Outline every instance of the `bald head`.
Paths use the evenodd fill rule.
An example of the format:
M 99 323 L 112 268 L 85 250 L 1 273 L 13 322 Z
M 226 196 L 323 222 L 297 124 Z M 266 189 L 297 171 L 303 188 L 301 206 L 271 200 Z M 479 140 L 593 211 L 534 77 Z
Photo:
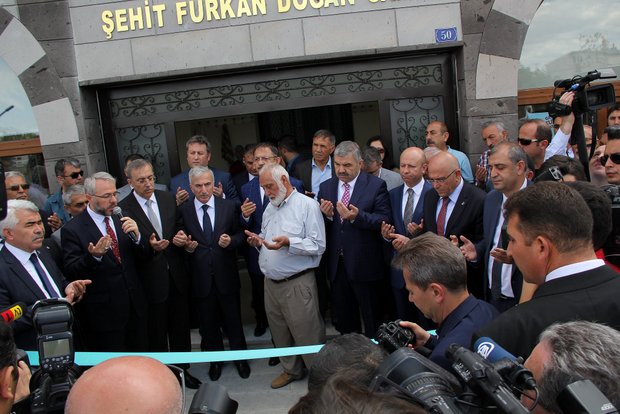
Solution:
M 433 186 L 438 193 L 440 197 L 447 197 L 454 191 L 461 181 L 461 173 L 458 160 L 452 155 L 447 152 L 441 152 L 433 157 L 428 164 L 428 177 Z
M 125 357 L 113 358 L 93 367 L 84 373 L 73 386 L 67 399 L 65 414 L 89 414 L 129 412 L 133 414 L 151 413 L 172 414 L 177 414 L 181 412 L 183 395 L 179 383 L 171 370 L 160 362 L 150 357 Z
M 425 154 L 423 150 L 417 147 L 409 147 L 402 152 L 400 158 L 400 174 L 407 187 L 413 187 L 419 183 L 426 172 L 427 166 L 427 162 Z

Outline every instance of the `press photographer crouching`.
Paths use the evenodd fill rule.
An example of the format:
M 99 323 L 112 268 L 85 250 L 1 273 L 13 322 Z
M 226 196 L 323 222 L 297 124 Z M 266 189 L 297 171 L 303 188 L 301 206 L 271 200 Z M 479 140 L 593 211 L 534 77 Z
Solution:
M 409 241 L 393 260 L 392 265 L 403 270 L 406 288 L 409 293 L 409 299 L 424 315 L 438 325 L 436 335 L 432 335 L 415 323 L 403 321 L 399 324 L 415 333 L 414 348 L 426 347 L 431 350 L 429 359 L 448 370 L 452 370 L 451 364 L 445 355 L 449 345 L 455 343 L 466 347 L 470 345 L 472 334 L 493 320 L 499 314 L 492 305 L 476 298 L 467 291 L 467 270 L 465 258 L 459 249 L 447 239 L 428 232 Z

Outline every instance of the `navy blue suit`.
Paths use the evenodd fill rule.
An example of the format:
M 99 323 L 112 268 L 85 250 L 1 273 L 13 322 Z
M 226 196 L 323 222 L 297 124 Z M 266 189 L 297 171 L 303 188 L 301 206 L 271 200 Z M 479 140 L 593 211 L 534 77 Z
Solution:
M 396 307 L 396 317 L 403 320 L 413 320 L 416 316 L 415 312 L 415 307 L 408 299 L 408 293 L 405 288 L 402 270 L 397 269 L 390 266 L 390 280 Z M 405 185 L 403 184 L 391 190 L 389 194 L 392 210 L 392 223 L 395 228 L 395 232 L 403 236 L 412 237 L 408 233 L 405 226 L 403 218 L 404 211 L 402 207 L 403 199 L 403 192 Z M 412 215 L 412 222 L 419 224 L 423 216 L 423 209 L 425 197 L 427 192 L 432 189 L 432 185 L 425 180 L 422 191 Z M 389 261 L 394 256 L 395 252 L 389 243 L 388 255 Z
M 335 176 L 321 184 L 318 199 L 331 201 L 334 206 L 334 219 L 326 219 L 327 249 L 328 260 L 327 265 L 328 274 L 332 283 L 332 301 L 336 327 L 342 333 L 362 331 L 358 320 L 360 308 L 364 322 L 365 336 L 374 337 L 380 321 L 380 307 L 379 299 L 385 277 L 382 251 L 384 242 L 380 232 L 381 222 L 389 222 L 392 215 L 386 183 L 379 178 L 369 175 L 362 170 L 359 174 L 349 202 L 360 210 L 354 222 L 341 221 L 337 209 L 339 179 Z
M 30 275 L 15 256 L 4 246 L 0 252 L 0 308 L 5 309 L 17 302 L 23 302 L 27 307 L 23 316 L 11 323 L 17 348 L 28 350 L 37 350 L 36 334 L 32 321 L 32 307 L 35 302 L 46 297 Z M 62 296 L 64 296 L 64 290 L 68 284 L 46 249 L 39 249 L 39 259 L 54 281 Z
M 239 204 L 240 202 L 238 195 L 229 173 L 219 169 L 208 167 L 213 172 L 214 180 L 214 186 L 217 186 L 218 182 L 222 184 L 223 189 L 226 199 L 232 200 Z M 179 187 L 185 190 L 191 195 L 192 193 L 190 188 L 189 175 L 189 170 L 182 172 L 171 179 L 170 184 L 170 191 L 175 195 Z
M 201 331 L 204 335 L 202 346 L 203 350 L 223 350 L 223 342 L 220 327 L 224 328 L 228 336 L 231 349 L 247 349 L 240 313 L 240 280 L 237 268 L 236 249 L 245 242 L 245 237 L 239 226 L 238 209 L 234 201 L 214 196 L 215 216 L 211 240 L 207 240 L 201 225 L 203 217 L 197 217 L 193 196 L 179 207 L 185 232 L 198 242 L 198 246 L 194 252 L 189 254 L 189 263 L 191 278 L 191 292 L 196 302 L 200 318 Z M 218 240 L 222 234 L 228 234 L 232 242 L 225 248 L 218 246 Z
M 264 306 L 264 276 L 258 263 L 259 253 L 256 249 L 251 247 L 246 250 L 245 256 L 252 287 L 252 306 L 256 314 L 257 322 L 267 324 L 267 321 Z M 257 234 L 261 234 L 262 219 L 263 213 L 269 201 L 266 201 L 261 198 L 259 179 L 258 177 L 243 185 L 241 189 L 241 197 L 244 202 L 247 198 L 256 205 L 256 210 L 250 217 L 247 223 L 241 215 L 240 221 L 242 226 L 252 232 Z M 291 183 L 300 194 L 304 194 L 303 185 L 300 180 L 293 177 L 289 177 Z

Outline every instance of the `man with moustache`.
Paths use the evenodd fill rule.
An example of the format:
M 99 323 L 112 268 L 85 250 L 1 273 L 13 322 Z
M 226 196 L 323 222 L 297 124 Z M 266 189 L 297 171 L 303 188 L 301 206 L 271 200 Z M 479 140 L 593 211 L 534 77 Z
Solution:
M 82 331 L 86 349 L 92 351 L 124 352 L 129 351 L 147 351 L 147 306 L 142 285 L 136 272 L 137 262 L 148 254 L 148 235 L 142 236 L 135 221 L 129 217 L 118 217 L 112 212 L 117 205 L 116 178 L 105 172 L 97 172 L 83 181 L 89 204 L 85 211 L 67 223 L 63 228 L 61 240 L 64 251 L 64 267 L 67 279 L 76 280 L 86 276 L 93 280 L 88 296 L 81 302 L 81 307 L 76 310 L 82 323 Z
M 325 228 L 318 203 L 296 191 L 290 183 L 288 174 L 282 166 L 275 164 L 264 165 L 260 172 L 260 183 L 270 201 L 264 212 L 261 233 L 257 234 L 246 230 L 247 240 L 250 245 L 260 251 L 259 261 L 260 267 L 265 276 L 265 307 L 274 342 L 277 347 L 284 347 L 321 344 L 325 339 L 325 327 L 319 309 L 314 269 L 318 266 L 325 248 Z M 302 360 L 308 368 L 312 365 L 313 355 L 307 354 L 301 357 L 297 356 L 280 357 L 284 371 L 272 381 L 271 387 L 275 389 L 283 387 L 305 375 Z
M 386 182 L 361 170 L 362 161 L 360 147 L 352 141 L 344 141 L 339 144 L 334 153 L 334 161 L 336 176 L 321 184 L 319 193 L 320 207 L 324 215 L 328 241 L 328 256 L 327 267 L 332 289 L 332 307 L 335 328 L 342 334 L 355 332 L 361 333 L 360 313 L 364 324 L 364 334 L 368 337 L 374 337 L 381 322 L 381 293 L 383 289 L 385 265 L 382 259 L 383 241 L 380 235 L 381 223 L 389 221 L 392 215 Z
M 432 189 L 432 185 L 423 178 L 427 168 L 427 161 L 423 150 L 417 147 L 409 147 L 402 152 L 400 158 L 400 175 L 404 184 L 394 189 L 389 192 L 392 209 L 392 224 L 382 223 L 381 232 L 384 239 L 391 242 L 394 248 L 390 253 L 390 260 L 396 251 L 396 247 L 402 247 L 414 233 L 411 223 L 420 224 L 423 214 L 424 199 L 428 191 Z M 396 318 L 410 321 L 418 319 L 415 309 L 408 300 L 409 295 L 405 287 L 402 271 L 394 267 L 390 267 L 390 280 L 396 308 Z
M 296 175 L 302 182 L 306 190 L 306 194 L 316 199 L 319 189 L 320 184 L 329 179 L 335 175 L 333 163 L 330 155 L 334 152 L 336 139 L 333 133 L 325 129 L 316 131 L 313 137 L 312 152 L 312 159 L 303 161 L 298 164 L 296 168 Z
M 188 176 L 193 197 L 179 208 L 182 217 L 184 230 L 180 230 L 173 238 L 173 244 L 184 249 L 190 254 L 188 259 L 191 278 L 191 290 L 199 315 L 200 330 L 202 337 L 201 347 L 203 351 L 224 351 L 222 331 L 227 334 L 231 350 L 247 349 L 241 318 L 240 301 L 240 281 L 237 266 L 236 250 L 244 243 L 245 237 L 239 226 L 239 214 L 235 201 L 214 196 L 214 175 L 208 167 L 198 166 L 190 170 Z M 240 378 L 249 378 L 251 371 L 247 361 L 234 361 Z M 213 382 L 221 377 L 223 362 L 212 362 L 208 374 Z
M 507 141 L 508 137 L 508 132 L 504 124 L 499 121 L 489 121 L 482 124 L 481 135 L 488 149 L 482 153 L 476 167 L 475 171 L 476 185 L 480 188 L 485 189 L 487 192 L 493 189 L 488 178 L 490 174 L 490 168 L 488 162 L 491 149 L 496 145 L 501 142 Z
M 447 152 L 454 156 L 458 161 L 462 178 L 469 183 L 473 183 L 474 179 L 469 159 L 463 152 L 452 149 L 447 143 L 449 136 L 447 125 L 445 123 L 438 121 L 433 121 L 428 124 L 425 135 L 427 147 L 434 147 L 443 152 Z
M 183 249 L 170 243 L 174 236 L 180 229 L 182 224 L 174 196 L 169 192 L 155 189 L 155 177 L 152 164 L 143 158 L 138 158 L 128 164 L 125 171 L 131 191 L 119 204 L 123 209 L 124 213 L 135 220 L 141 234 L 147 237 L 153 256 L 141 262 L 141 266 L 137 270 L 143 284 L 148 304 L 148 328 L 149 350 L 153 352 L 191 352 L 189 305 L 189 279 Z M 186 385 L 197 390 L 201 382 L 188 372 L 189 364 L 178 364 L 185 369 Z
M 5 246 L 0 252 L 0 308 L 7 308 L 17 302 L 24 302 L 27 307 L 23 316 L 11 324 L 13 330 L 16 343 L 20 348 L 31 350 L 37 350 L 37 333 L 34 328 L 32 320 L 32 306 L 40 299 L 65 297 L 67 301 L 73 304 L 79 301 L 86 290 L 86 286 L 90 284 L 91 280 L 77 280 L 70 283 L 66 280 L 46 250 L 41 248 L 43 243 L 44 231 L 39 210 L 32 202 L 25 200 L 10 200 L 7 204 L 7 217 L 0 222 L 0 233 L 5 241 Z
M 64 208 L 64 204 L 62 200 L 62 195 L 70 186 L 83 183 L 84 179 L 84 173 L 78 160 L 74 158 L 66 158 L 56 162 L 54 169 L 57 181 L 60 186 L 59 190 L 48 198 L 43 209 L 51 216 L 56 216 L 60 222 L 58 226 L 66 224 L 69 218 Z

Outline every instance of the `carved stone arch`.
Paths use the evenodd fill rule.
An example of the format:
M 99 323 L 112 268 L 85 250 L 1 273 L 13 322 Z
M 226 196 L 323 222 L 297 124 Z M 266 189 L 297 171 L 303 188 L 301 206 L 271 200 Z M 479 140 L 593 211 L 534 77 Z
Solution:
M 41 144 L 45 149 L 46 145 L 79 141 L 78 127 L 70 101 L 62 85 L 60 78 L 45 51 L 34 36 L 19 20 L 4 8 L 0 7 L 0 56 L 17 75 L 32 107 L 38 126 Z

